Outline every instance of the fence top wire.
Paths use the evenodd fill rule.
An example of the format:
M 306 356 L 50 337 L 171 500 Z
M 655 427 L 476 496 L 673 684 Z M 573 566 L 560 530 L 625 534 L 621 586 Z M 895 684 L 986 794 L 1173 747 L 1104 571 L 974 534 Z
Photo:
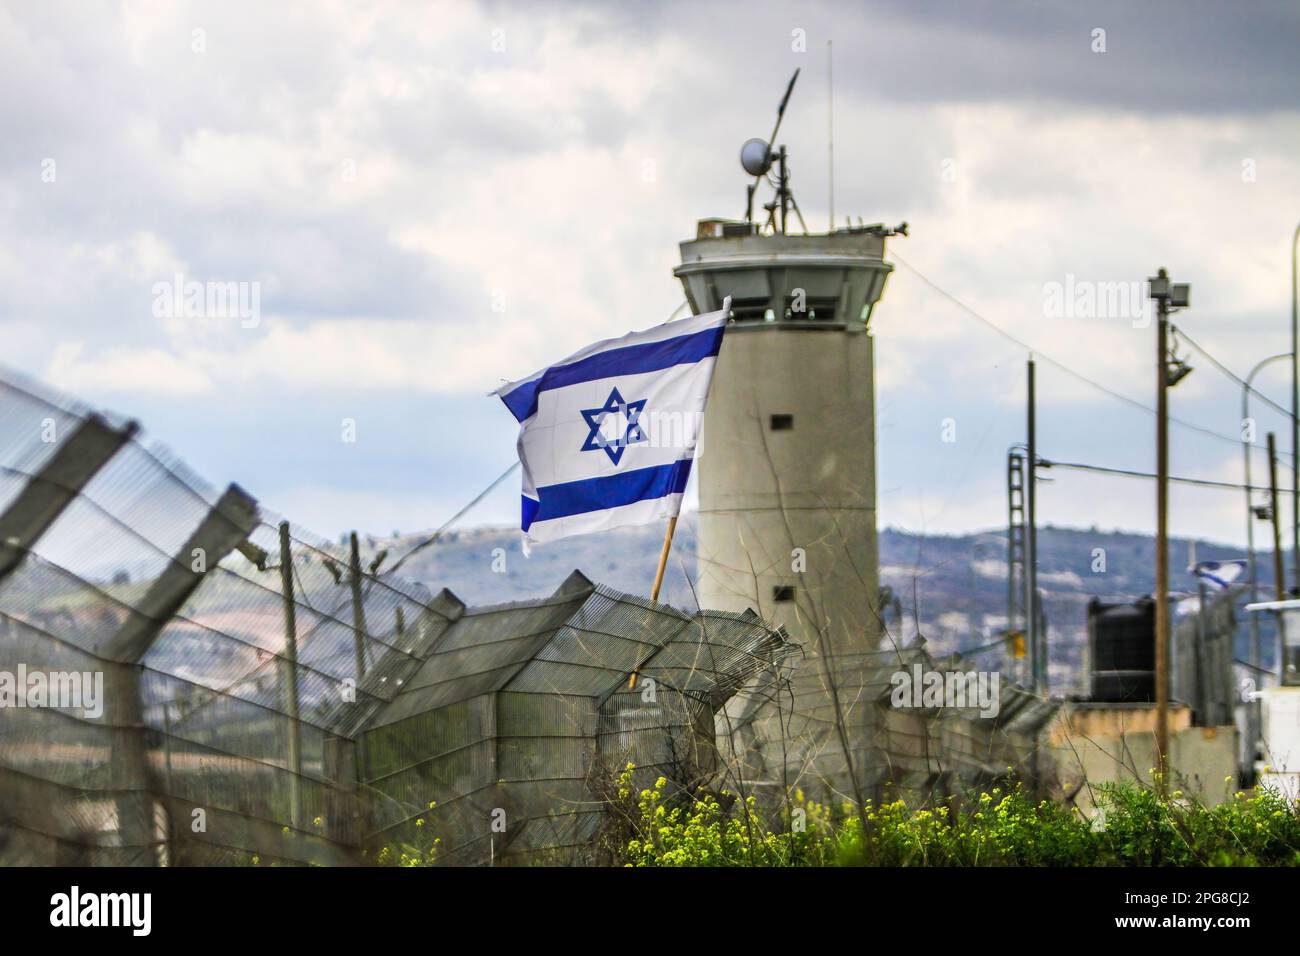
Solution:
M 396 697 L 375 715 L 368 727 L 384 726 L 417 714 L 488 693 L 504 692 L 586 697 L 602 701 L 628 682 L 635 669 L 685 693 L 713 695 L 724 690 L 727 697 L 754 673 L 793 651 L 783 632 L 773 631 L 752 614 L 700 613 L 693 616 L 594 584 L 576 570 L 549 598 L 468 610 L 447 628 Z
M 775 667 L 757 673 L 755 679 L 742 689 L 728 708 L 729 727 L 733 733 L 777 712 L 788 718 L 798 699 L 816 700 L 823 697 L 831 682 L 835 682 L 842 707 L 888 703 L 895 675 L 919 665 L 923 671 L 950 674 L 969 672 L 960 663 L 933 659 L 921 640 L 900 648 L 890 648 L 837 656 L 829 672 L 820 659 L 803 660 L 798 667 Z M 997 709 L 993 717 L 977 719 L 995 732 L 1032 734 L 1046 724 L 1058 710 L 1061 702 L 1037 696 L 1011 680 L 999 680 Z M 973 708 L 938 708 L 932 715 L 935 719 L 949 721 L 971 721 Z M 819 708 L 799 707 L 803 713 L 823 717 L 828 727 L 834 719 L 833 707 L 827 703 Z

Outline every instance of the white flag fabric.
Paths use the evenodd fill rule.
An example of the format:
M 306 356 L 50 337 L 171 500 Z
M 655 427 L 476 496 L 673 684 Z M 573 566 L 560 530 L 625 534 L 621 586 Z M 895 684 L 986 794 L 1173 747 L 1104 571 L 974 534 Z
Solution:
M 1226 561 L 1200 561 L 1191 569 L 1194 574 L 1216 589 L 1225 590 L 1247 569 L 1248 561 L 1244 559 L 1235 559 Z
M 695 454 L 704 409 L 730 306 L 728 298 L 720 311 L 672 322 L 591 345 L 556 364 L 495 391 L 521 425 L 517 448 L 523 469 L 521 526 L 526 544 L 677 516 Z

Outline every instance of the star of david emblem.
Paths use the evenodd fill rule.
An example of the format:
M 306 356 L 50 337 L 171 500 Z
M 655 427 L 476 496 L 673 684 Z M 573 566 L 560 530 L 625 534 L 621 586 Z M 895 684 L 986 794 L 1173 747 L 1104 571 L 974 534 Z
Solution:
M 618 465 L 625 449 L 629 445 L 647 441 L 647 437 L 639 424 L 639 419 L 646 403 L 645 399 L 627 403 L 615 386 L 603 406 L 591 409 L 582 409 L 581 412 L 590 430 L 582 446 L 581 451 L 603 450 L 614 465 Z M 606 419 L 611 417 L 612 436 L 605 427 Z

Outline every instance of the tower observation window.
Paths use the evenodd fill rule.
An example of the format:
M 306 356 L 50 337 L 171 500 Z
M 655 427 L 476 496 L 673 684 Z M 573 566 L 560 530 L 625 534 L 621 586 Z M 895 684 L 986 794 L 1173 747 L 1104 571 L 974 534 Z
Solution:
M 763 322 L 766 318 L 765 312 L 770 314 L 769 301 L 766 297 L 759 299 L 733 299 L 731 315 L 736 322 Z
M 799 304 L 803 307 L 797 311 L 794 307 L 796 303 L 795 297 L 787 297 L 785 304 L 784 315 L 784 321 L 806 321 L 829 322 L 834 321 L 838 299 L 830 297 L 809 297 Z

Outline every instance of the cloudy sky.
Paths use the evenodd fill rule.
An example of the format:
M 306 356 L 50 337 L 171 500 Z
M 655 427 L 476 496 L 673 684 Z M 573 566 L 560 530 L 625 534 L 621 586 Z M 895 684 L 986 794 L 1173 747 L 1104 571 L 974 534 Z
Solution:
M 594 340 L 663 321 L 683 300 L 671 270 L 698 217 L 741 214 L 746 181 L 735 158 L 741 141 L 766 134 L 792 69 L 803 69 L 784 127 L 798 200 L 812 227 L 825 228 L 828 213 L 827 40 L 834 40 L 835 214 L 912 226 L 873 323 L 877 338 L 880 523 L 916 530 L 967 531 L 1005 523 L 1005 449 L 1023 438 L 1024 350 L 981 324 L 948 295 L 1038 350 L 1042 455 L 1143 471 L 1153 467 L 1153 416 L 1066 374 L 1050 358 L 1141 404 L 1153 404 L 1153 330 L 1131 316 L 1054 313 L 1049 289 L 1142 280 L 1160 266 L 1192 285 L 1193 306 L 1175 321 L 1239 376 L 1260 359 L 1289 349 L 1290 240 L 1300 214 L 1300 9 L 1294 3 L 691 2 L 634 4 L 6 3 L 0 26 L 0 362 L 135 418 L 215 483 L 238 480 L 270 508 L 320 532 L 418 530 L 439 525 L 514 460 L 515 423 L 487 391 Z M 1173 413 L 1220 436 L 1173 426 L 1173 473 L 1240 481 L 1240 388 L 1195 354 L 1195 372 L 1172 392 Z M 1042 494 L 1042 520 L 1071 526 L 1151 529 L 1155 489 L 1143 481 L 1058 473 Z M 167 315 L 157 295 L 181 278 L 257 287 L 259 317 Z M 1178 488 L 1171 498 L 1173 531 L 1244 540 L 1242 494 Z M 469 523 L 514 521 L 518 490 L 511 482 L 469 517 Z M 1274 363 L 1257 381 L 1280 404 L 1290 400 L 1286 363 Z M 1272 427 L 1289 454 L 1288 423 L 1257 401 L 1260 439 Z M 956 442 L 941 441 L 945 418 L 956 421 Z M 356 442 L 342 441 L 342 420 L 355 421 Z

